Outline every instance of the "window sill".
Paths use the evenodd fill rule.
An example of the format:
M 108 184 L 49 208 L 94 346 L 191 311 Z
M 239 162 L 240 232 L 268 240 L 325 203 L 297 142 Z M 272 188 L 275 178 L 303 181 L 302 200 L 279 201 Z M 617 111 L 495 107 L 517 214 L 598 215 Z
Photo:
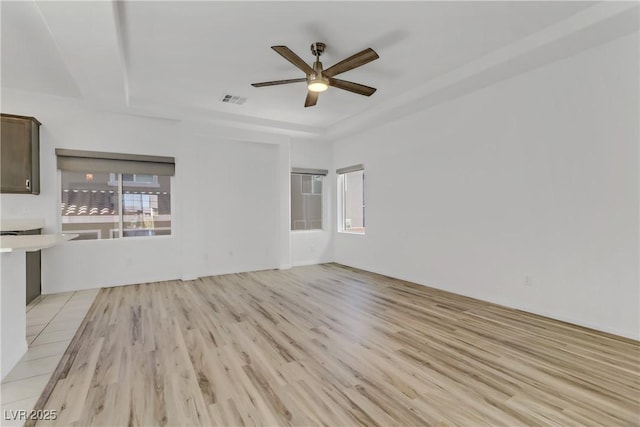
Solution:
M 365 235 L 365 231 L 348 231 L 344 230 L 342 231 L 338 231 L 339 234 L 343 234 L 358 235 Z
M 290 230 L 291 233 L 298 234 L 317 233 L 321 233 L 326 231 L 323 229 L 313 229 L 311 230 Z

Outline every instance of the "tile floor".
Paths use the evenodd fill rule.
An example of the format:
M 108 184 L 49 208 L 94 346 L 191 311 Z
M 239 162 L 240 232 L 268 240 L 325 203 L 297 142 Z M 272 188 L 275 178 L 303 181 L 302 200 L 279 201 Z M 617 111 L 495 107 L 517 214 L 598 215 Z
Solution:
M 27 306 L 27 333 L 28 351 L 2 382 L 0 386 L 0 400 L 1 404 L 0 419 L 0 426 L 21 426 L 25 421 L 15 420 L 8 420 L 12 410 L 31 410 L 44 389 L 63 354 L 94 300 L 100 289 L 71 292 L 41 296 Z

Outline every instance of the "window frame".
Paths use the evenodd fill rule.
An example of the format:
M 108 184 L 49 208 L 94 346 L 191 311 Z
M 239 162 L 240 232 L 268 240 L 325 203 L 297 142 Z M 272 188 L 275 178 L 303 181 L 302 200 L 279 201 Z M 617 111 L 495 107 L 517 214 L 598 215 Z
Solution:
M 293 192 L 291 186 L 289 190 L 290 196 L 290 204 L 289 208 L 290 220 L 289 228 L 291 233 L 314 233 L 326 231 L 326 226 L 327 228 L 325 211 L 326 201 L 326 192 L 325 188 L 327 183 L 327 170 L 313 169 L 292 168 L 290 175 L 290 183 L 292 175 L 307 176 L 311 176 L 311 193 L 300 192 L 301 195 L 316 195 L 320 196 L 320 201 L 321 205 L 320 210 L 320 218 L 321 224 L 320 228 L 306 229 L 291 229 L 294 220 L 292 216 L 293 202 Z M 321 177 L 322 189 L 320 193 L 313 193 L 313 177 Z
M 366 235 L 366 196 L 365 170 L 364 165 L 360 164 L 336 170 L 337 178 L 337 233 L 356 235 Z M 345 186 L 346 182 L 346 175 L 354 172 L 362 172 L 362 224 L 363 222 L 362 231 L 346 227 L 347 212 L 346 214 L 346 190 Z

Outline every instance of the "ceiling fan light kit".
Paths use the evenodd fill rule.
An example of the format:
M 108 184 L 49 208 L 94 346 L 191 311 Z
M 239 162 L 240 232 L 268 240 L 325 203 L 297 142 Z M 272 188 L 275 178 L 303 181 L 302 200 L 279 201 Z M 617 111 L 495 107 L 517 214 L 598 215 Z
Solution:
M 308 90 L 314 92 L 323 92 L 327 90 L 329 86 L 329 80 L 321 77 L 313 77 L 308 79 Z
M 324 70 L 322 64 L 319 59 L 321 54 L 325 51 L 326 44 L 319 42 L 311 44 L 311 52 L 316 58 L 312 68 L 303 60 L 286 46 L 271 46 L 275 51 L 295 66 L 306 74 L 305 78 L 290 79 L 257 83 L 251 85 L 255 87 L 260 87 L 302 82 L 306 82 L 308 91 L 305 103 L 305 107 L 315 106 L 317 102 L 318 94 L 327 90 L 330 86 L 349 91 L 360 95 L 371 96 L 377 89 L 368 86 L 348 81 L 333 78 L 334 76 L 364 65 L 379 58 L 378 54 L 371 48 L 367 48 Z

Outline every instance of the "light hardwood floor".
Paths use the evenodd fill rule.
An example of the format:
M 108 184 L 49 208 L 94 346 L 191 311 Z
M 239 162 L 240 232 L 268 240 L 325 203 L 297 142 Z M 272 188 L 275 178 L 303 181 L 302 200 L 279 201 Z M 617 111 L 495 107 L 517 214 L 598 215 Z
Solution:
M 333 264 L 211 277 L 191 282 L 166 282 L 102 289 L 36 408 L 58 410 L 58 420 L 40 424 L 75 425 L 319 425 L 334 426 L 357 425 L 509 425 L 640 425 L 640 346 L 637 342 L 394 279 Z

